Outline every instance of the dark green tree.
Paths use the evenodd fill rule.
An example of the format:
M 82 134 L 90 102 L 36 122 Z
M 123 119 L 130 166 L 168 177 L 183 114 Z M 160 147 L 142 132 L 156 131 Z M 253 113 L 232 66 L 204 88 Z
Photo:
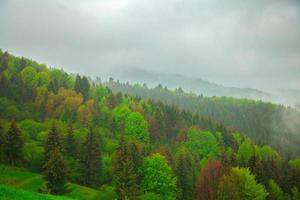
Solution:
M 195 167 L 193 159 L 190 153 L 186 151 L 181 151 L 176 159 L 175 174 L 178 178 L 177 181 L 178 187 L 180 191 L 178 195 L 179 199 L 186 200 L 188 200 L 192 198 L 193 188 L 195 182 L 195 178 L 196 174 L 195 171 Z
M 77 93 L 81 93 L 83 96 L 85 102 L 89 97 L 89 93 L 90 85 L 88 80 L 87 77 L 83 76 L 82 78 L 78 75 L 77 74 L 75 81 L 74 89 Z
M 4 145 L 4 151 L 6 162 L 12 166 L 14 166 L 19 163 L 22 159 L 22 151 L 24 144 L 24 142 L 21 136 L 21 132 L 19 128 L 18 128 L 15 120 L 13 120 L 11 124 L 10 128 L 6 136 L 5 142 Z
M 83 76 L 81 80 L 81 92 L 83 96 L 85 101 L 89 98 L 89 94 L 90 84 L 86 76 Z
M 53 123 L 51 128 L 48 134 L 47 141 L 46 139 L 45 148 L 44 146 L 45 151 L 44 155 L 45 163 L 47 163 L 50 158 L 53 151 L 53 150 L 57 148 L 58 149 L 61 151 L 62 147 L 62 143 L 60 135 L 54 123 Z
M 55 148 L 52 152 L 52 153 L 49 159 L 44 166 L 44 177 L 46 181 L 46 185 L 48 189 L 51 194 L 55 194 L 59 195 L 64 194 L 69 191 L 68 190 L 66 186 L 67 181 L 68 177 L 68 168 L 66 163 L 63 157 L 58 148 Z
M 138 190 L 138 176 L 135 169 L 135 163 L 133 162 L 132 155 L 132 150 L 134 150 L 134 148 L 129 149 L 128 145 L 125 140 L 123 136 L 122 135 L 120 142 L 119 147 L 115 155 L 114 160 L 113 173 L 114 171 L 114 179 L 116 186 L 116 192 L 120 200 L 131 199 L 135 199 L 138 195 L 139 191 Z M 133 146 L 133 144 L 130 145 Z
M 99 137 L 96 134 L 95 132 L 91 127 L 86 138 L 82 145 L 80 153 L 81 153 L 79 160 L 80 170 L 80 182 L 84 185 L 92 187 L 96 187 L 98 186 L 100 182 L 99 177 L 100 179 L 101 158 L 100 145 Z
M 110 92 L 107 96 L 107 104 L 110 109 L 111 109 L 115 108 L 117 104 L 117 100 L 115 95 L 113 94 L 115 93 Z
M 76 158 L 77 154 L 76 146 L 76 142 L 74 136 L 72 124 L 69 124 L 68 129 L 68 130 L 64 143 L 64 148 L 66 155 L 67 155 L 73 158 Z
M 74 89 L 77 93 L 81 93 L 81 77 L 78 75 L 77 74 L 75 81 Z

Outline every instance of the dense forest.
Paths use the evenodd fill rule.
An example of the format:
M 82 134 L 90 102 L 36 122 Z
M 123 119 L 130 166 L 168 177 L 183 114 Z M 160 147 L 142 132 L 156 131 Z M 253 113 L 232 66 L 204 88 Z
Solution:
M 300 134 L 300 112 L 293 108 L 280 105 L 247 99 L 240 99 L 222 96 L 223 97 L 205 97 L 202 95 L 196 95 L 192 93 L 186 93 L 180 88 L 176 89 L 172 91 L 160 84 L 154 88 L 149 88 L 145 85 L 122 83 L 111 78 L 108 82 L 102 83 L 115 92 L 121 92 L 129 95 L 142 97 L 144 99 L 153 99 L 161 101 L 166 104 L 171 105 L 175 105 L 182 109 L 204 116 L 209 117 L 222 123 L 228 127 L 234 128 L 249 137 L 257 143 L 261 145 L 268 144 L 284 155 L 291 157 L 300 155 Z M 98 83 L 100 80 L 98 77 Z
M 292 121 L 299 118 L 299 113 L 293 109 L 277 105 L 249 100 L 224 97 L 204 97 L 185 93 L 181 89 L 170 91 L 160 85 L 153 89 L 148 89 L 146 85 L 142 86 L 118 83 L 112 79 L 107 83 L 102 83 L 98 80 L 92 80 L 82 75 L 70 74 L 56 68 L 51 68 L 28 59 L 16 57 L 6 52 L 0 52 L 0 198 L 12 199 L 13 194 L 19 194 L 18 199 L 56 199 L 55 195 L 60 199 L 108 199 L 167 200 L 253 200 L 293 200 L 300 199 L 300 177 L 299 140 L 295 134 L 299 127 L 295 126 L 288 130 L 282 115 L 293 116 L 293 120 L 287 120 L 294 125 L 298 125 Z

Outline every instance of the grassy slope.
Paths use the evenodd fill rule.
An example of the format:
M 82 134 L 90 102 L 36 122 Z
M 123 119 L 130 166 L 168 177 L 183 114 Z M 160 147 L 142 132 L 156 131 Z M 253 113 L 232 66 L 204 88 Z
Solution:
M 41 175 L 39 174 L 29 172 L 23 169 L 4 166 L 5 165 L 0 165 L 0 184 L 3 184 L 15 187 L 15 188 L 22 189 L 27 191 L 36 192 L 39 188 L 43 188 L 45 184 L 45 183 Z M 75 199 L 79 199 L 90 200 L 94 198 L 97 195 L 98 191 L 93 189 L 75 184 L 70 183 L 68 187 L 72 190 L 67 196 Z M 39 199 L 38 196 L 37 199 Z
M 0 200 L 71 200 L 70 198 L 64 197 L 58 197 L 50 195 L 41 194 L 36 192 L 31 192 L 19 189 L 16 189 L 10 186 L 0 185 Z

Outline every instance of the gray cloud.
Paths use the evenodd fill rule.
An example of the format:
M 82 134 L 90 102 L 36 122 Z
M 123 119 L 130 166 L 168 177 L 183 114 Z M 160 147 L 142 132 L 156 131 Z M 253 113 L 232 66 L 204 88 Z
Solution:
M 243 1 L 233 0 L 229 1 L 209 0 L 167 0 L 163 1 L 155 0 L 90 0 L 86 1 L 72 0 L 26 0 L 0 0 L 0 48 L 7 50 L 15 54 L 29 57 L 48 64 L 65 68 L 68 71 L 100 76 L 114 70 L 132 67 L 138 67 L 158 71 L 168 72 L 170 71 L 190 76 L 194 76 L 233 86 L 265 88 L 289 88 L 300 89 L 300 6 L 299 1 L 259 0 Z

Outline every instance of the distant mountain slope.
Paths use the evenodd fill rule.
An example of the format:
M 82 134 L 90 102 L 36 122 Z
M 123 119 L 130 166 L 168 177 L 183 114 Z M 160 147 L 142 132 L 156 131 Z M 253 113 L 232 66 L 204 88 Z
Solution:
M 202 116 L 207 116 L 237 130 L 246 135 L 259 144 L 269 144 L 283 154 L 291 156 L 300 156 L 300 123 L 300 113 L 295 109 L 281 105 L 247 99 L 242 99 L 231 97 L 205 97 L 191 93 L 186 93 L 181 90 L 169 90 L 160 86 L 154 88 L 150 88 L 137 84 L 135 85 L 125 84 L 111 80 L 111 81 L 105 83 L 113 92 L 121 92 L 133 96 L 137 96 L 146 99 L 157 100 L 169 105 L 175 105 L 181 108 L 198 114 Z
M 126 81 L 139 83 L 143 84 L 144 83 L 152 87 L 156 86 L 159 84 L 166 86 L 171 89 L 179 88 L 180 87 L 186 91 L 191 91 L 197 94 L 202 94 L 205 96 L 227 96 L 247 98 L 258 99 L 262 99 L 271 98 L 271 95 L 269 93 L 261 91 L 257 89 L 249 88 L 227 87 L 198 78 L 188 77 L 176 74 L 159 73 L 147 71 L 142 69 L 135 68 L 131 68 L 126 70 L 113 73 L 114 77 L 124 82 Z

